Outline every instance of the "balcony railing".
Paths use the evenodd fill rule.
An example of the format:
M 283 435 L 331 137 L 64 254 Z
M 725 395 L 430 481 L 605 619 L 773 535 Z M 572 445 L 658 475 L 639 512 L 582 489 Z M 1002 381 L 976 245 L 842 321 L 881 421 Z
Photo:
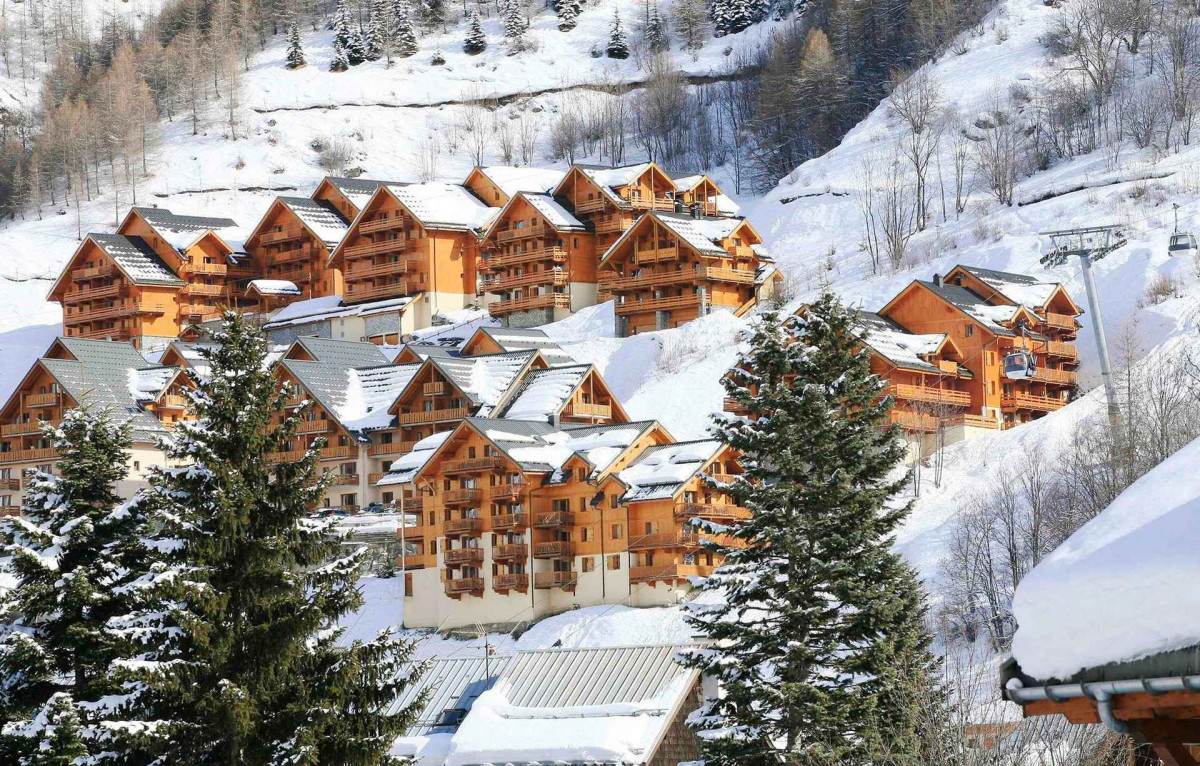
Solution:
M 412 451 L 415 441 L 392 441 L 394 442 L 374 444 L 367 449 L 370 456 L 384 456 L 404 454 Z
M 420 291 L 415 282 L 403 280 L 388 284 L 364 287 L 361 283 L 352 282 L 347 284 L 345 295 L 346 301 L 362 301 L 374 298 L 389 297 L 400 297 L 407 296 Z
M 569 541 L 551 541 L 549 542 L 536 543 L 534 547 L 534 557 L 540 559 L 549 559 L 570 558 L 574 556 L 575 552 L 574 542 Z
M 603 210 L 612 203 L 604 197 L 600 197 L 594 199 L 578 201 L 574 206 L 575 213 L 580 214 L 588 213 Z
M 321 255 L 315 248 L 309 245 L 302 246 L 277 252 L 270 255 L 270 261 L 272 265 L 286 264 L 304 261 L 309 261 Z M 292 276 L 288 277 L 293 281 L 298 281 L 299 276 Z
M 472 458 L 446 461 L 443 465 L 443 472 L 448 474 L 471 473 L 477 473 L 499 469 L 503 464 L 503 459 L 499 456 L 487 456 L 479 458 Z
M 425 568 L 428 564 L 428 559 L 426 555 L 422 554 L 410 554 L 397 557 L 397 565 L 402 567 L 407 570 Z
M 890 384 L 887 391 L 898 400 L 905 401 L 917 401 L 960 406 L 968 406 L 971 402 L 970 392 L 908 384 Z
M 422 389 L 423 395 L 430 396 L 442 395 L 446 393 L 448 389 L 447 384 L 443 381 L 436 381 L 423 384 Z
M 675 505 L 674 515 L 676 519 L 685 520 L 698 517 L 706 520 L 723 521 L 742 521 L 751 518 L 751 511 L 745 507 L 727 504 L 689 503 L 679 503 Z
M 202 262 L 189 264 L 188 269 L 194 274 L 222 276 L 228 274 L 228 268 L 227 264 L 209 263 Z
M 348 457 L 352 457 L 357 455 L 357 448 L 350 446 L 333 446 L 320 449 L 320 458 L 323 460 Z
M 215 316 L 220 313 L 220 309 L 216 307 L 205 304 L 185 304 L 180 306 L 180 315 L 187 317 L 203 317 L 211 315 Z
M 491 527 L 494 531 L 498 531 L 517 528 L 525 528 L 528 524 L 527 515 L 523 513 L 513 513 L 511 514 L 500 514 L 491 516 Z
M 564 411 L 564 415 L 568 416 L 601 418 L 608 419 L 612 417 L 612 406 L 604 404 L 569 402 Z
M 488 292 L 498 292 L 522 287 L 535 286 L 566 286 L 569 282 L 567 274 L 560 269 L 555 269 L 538 271 L 509 276 L 493 275 L 485 277 L 482 283 L 483 289 Z
M 939 418 L 933 415 L 893 409 L 890 414 L 890 421 L 906 431 L 931 433 L 938 431 L 940 425 L 949 425 L 949 419 Z
M 482 531 L 483 525 L 482 519 L 476 518 L 464 518 L 462 519 L 452 519 L 444 522 L 443 526 L 444 530 L 447 535 L 453 535 L 466 534 L 477 535 Z
M 0 463 L 15 463 L 32 462 L 42 460 L 55 459 L 58 455 L 57 451 L 53 448 L 35 448 L 33 449 L 23 449 L 0 452 Z
M 699 307 L 700 303 L 700 294 L 689 294 L 681 296 L 672 296 L 640 300 L 628 300 L 618 303 L 615 308 L 617 315 L 656 311 L 663 311 Z
M 518 239 L 535 238 L 550 236 L 557 237 L 557 232 L 549 227 L 540 225 L 538 226 L 527 226 L 499 231 L 495 233 L 495 237 L 498 242 L 504 242 Z
M 484 253 L 484 268 L 497 269 L 520 264 L 544 261 L 551 261 L 557 263 L 565 263 L 568 257 L 566 251 L 559 247 L 550 247 L 541 249 L 501 254 L 497 253 Z
M 398 414 L 398 422 L 402 425 L 425 423 L 432 423 L 464 419 L 470 415 L 470 409 L 466 407 L 459 407 L 402 413 Z
M 444 584 L 445 594 L 453 598 L 457 598 L 465 594 L 482 595 L 484 587 L 484 580 L 481 578 L 457 578 L 445 580 Z
M 1045 315 L 1045 323 L 1050 327 L 1057 329 L 1076 330 L 1076 321 L 1073 316 L 1047 312 Z
M 594 225 L 596 234 L 615 233 L 623 232 L 632 227 L 633 221 L 621 215 L 614 215 L 596 222 Z
M 494 501 L 504 503 L 512 503 L 521 501 L 524 497 L 526 492 L 526 485 L 523 483 L 506 483 L 494 486 L 489 489 L 489 498 Z
M 687 547 L 698 547 L 700 543 L 700 536 L 695 533 L 676 531 L 653 533 L 632 539 L 627 546 L 629 550 L 657 549 Z
M 1001 404 L 1003 409 L 1031 410 L 1047 412 L 1057 410 L 1066 404 L 1065 400 L 1057 397 L 1050 397 L 1019 393 L 1015 393 L 1007 395 L 1002 395 Z
M 306 236 L 306 231 L 301 227 L 297 226 L 295 227 L 285 227 L 280 230 L 265 232 L 259 235 L 260 244 L 264 245 L 275 244 L 292 240 L 300 239 Z
M 1033 379 L 1042 382 L 1060 385 L 1076 385 L 1077 381 L 1077 373 L 1072 370 L 1053 369 L 1039 366 L 1036 371 Z
M 570 308 L 570 296 L 565 293 L 551 293 L 529 297 L 498 301 L 489 305 L 489 311 L 493 316 L 539 308 Z
M 414 246 L 416 241 L 403 237 L 393 239 L 364 243 L 346 247 L 343 251 L 345 259 L 352 259 L 370 255 L 401 252 Z
M 0 490 L 9 491 L 18 491 L 21 487 L 19 478 L 0 478 Z
M 675 210 L 675 200 L 659 197 L 651 198 L 632 198 L 625 201 L 632 207 L 637 210 L 653 210 L 671 212 Z
M 525 589 L 528 587 L 529 577 L 527 573 L 510 573 L 506 574 L 498 574 L 493 577 L 493 590 L 502 591 L 514 589 Z
M 83 281 L 103 277 L 114 276 L 117 272 L 116 267 L 112 264 L 106 264 L 93 267 L 76 270 L 72 272 L 72 279 L 75 281 Z
M 58 405 L 61 399 L 61 393 L 55 392 L 49 392 L 47 393 L 33 393 L 24 395 L 23 400 L 26 407 L 50 406 L 54 406 Z
M 472 503 L 476 503 L 481 499 L 482 493 L 480 489 L 476 488 L 460 488 L 446 491 L 443 494 L 443 503 L 446 505 L 460 505 Z
M 298 423 L 296 429 L 296 433 L 301 434 L 326 433 L 331 430 L 332 422 L 328 420 L 315 419 L 313 420 L 303 420 Z
M 110 298 L 116 297 L 120 295 L 123 285 L 119 282 L 89 289 L 83 289 L 65 294 L 63 299 L 65 303 L 72 304 L 87 301 Z
M 492 551 L 492 558 L 497 561 L 526 560 L 529 554 L 528 546 L 525 544 L 505 544 L 494 547 Z
M 185 409 L 188 405 L 188 400 L 185 396 L 177 394 L 164 394 L 157 402 L 160 409 Z
M 483 563 L 483 550 L 479 548 L 460 548 L 458 549 L 447 549 L 443 551 L 443 560 L 446 566 L 478 565 Z
M 716 567 L 701 565 L 673 564 L 666 565 L 634 567 L 630 569 L 630 580 L 633 584 L 660 581 L 676 581 L 685 580 L 691 577 L 704 577 L 711 576 Z
M 644 264 L 678 260 L 679 256 L 679 248 L 676 246 L 669 246 L 640 250 L 636 250 L 630 254 L 630 258 L 633 263 L 640 264 Z
M 334 473 L 331 484 L 334 486 L 351 486 L 359 484 L 360 475 L 356 473 Z
M 347 281 L 351 281 L 375 277 L 383 275 L 398 275 L 406 273 L 411 269 L 416 268 L 420 262 L 416 259 L 410 258 L 403 258 L 393 261 L 376 264 L 365 261 L 349 262 L 345 274 Z
M 1077 359 L 1078 357 L 1076 346 L 1072 343 L 1068 343 L 1056 341 L 1049 341 L 1045 343 L 1046 349 L 1046 353 L 1051 356 L 1061 357 L 1071 359 Z
M 223 295 L 225 288 L 223 285 L 218 285 L 199 283 L 190 283 L 184 286 L 184 293 L 190 295 L 208 297 L 217 297 Z
M 40 433 L 43 423 L 49 422 L 52 427 L 56 427 L 61 423 L 61 419 L 53 419 L 49 421 L 35 420 L 20 423 L 0 425 L 0 436 L 14 436 L 31 435 Z
M 407 217 L 402 216 L 390 216 L 361 222 L 358 226 L 358 232 L 363 234 L 400 228 L 406 228 L 408 221 Z
M 554 511 L 535 514 L 534 526 L 538 528 L 556 528 L 574 525 L 574 513 L 567 511 Z
M 560 572 L 556 572 L 534 573 L 535 588 L 541 589 L 556 588 L 574 588 L 578 579 L 577 573 L 573 571 Z

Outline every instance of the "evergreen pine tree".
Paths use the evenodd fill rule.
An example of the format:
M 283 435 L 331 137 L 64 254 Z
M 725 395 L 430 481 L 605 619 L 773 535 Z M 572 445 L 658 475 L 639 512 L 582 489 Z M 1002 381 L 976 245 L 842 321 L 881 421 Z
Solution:
M 502 0 L 500 7 L 501 17 L 506 41 L 511 49 L 520 49 L 521 41 L 526 28 L 521 6 L 519 0 Z
M 333 57 L 329 67 L 329 71 L 334 72 L 345 72 L 349 67 L 349 63 L 345 54 L 345 50 L 336 39 L 333 44 Z
M 477 11 L 473 11 L 464 42 L 463 47 L 464 52 L 473 55 L 483 52 L 486 49 L 487 43 L 478 13 Z
M 554 7 L 559 20 L 558 29 L 565 32 L 574 28 L 577 24 L 577 20 L 582 10 L 581 4 L 580 0 L 558 0 Z
M 906 479 L 895 471 L 904 458 L 904 446 L 889 425 L 891 400 L 879 398 L 880 385 L 854 332 L 854 315 L 827 292 L 799 318 L 764 316 L 739 364 L 725 380 L 726 391 L 750 416 L 716 421 L 716 434 L 740 452 L 745 475 L 725 488 L 735 503 L 748 507 L 752 517 L 711 548 L 724 555 L 724 562 L 702 587 L 722 595 L 721 603 L 695 607 L 688 619 L 710 639 L 710 648 L 692 652 L 686 661 L 719 679 L 722 696 L 705 700 L 698 722 L 716 735 L 702 743 L 709 764 L 776 763 L 869 763 L 882 736 L 912 748 L 911 688 L 893 683 L 900 672 L 930 674 L 935 666 L 922 625 L 923 601 L 912 572 L 891 548 L 894 532 L 909 508 L 890 505 Z
M 409 0 L 392 0 L 391 9 L 392 18 L 395 25 L 395 35 L 394 40 L 395 54 L 400 57 L 409 57 L 415 54 L 419 48 L 412 24 Z
M 748 27 L 757 20 L 761 20 L 761 15 L 756 19 L 756 8 L 761 5 L 765 10 L 765 5 L 758 0 L 711 0 L 710 13 L 714 26 L 714 36 L 720 37 L 742 31 Z
M 44 431 L 62 457 L 56 465 L 58 476 L 40 472 L 29 477 L 24 517 L 5 520 L 3 554 L 11 557 L 10 567 L 19 584 L 4 597 L 3 611 L 14 616 L 13 629 L 0 638 L 0 713 L 6 723 L 0 749 L 4 762 L 14 762 L 17 754 L 42 751 L 53 719 L 62 719 L 64 728 L 57 747 L 71 749 L 81 742 L 98 752 L 122 750 L 123 728 L 104 723 L 120 721 L 133 711 L 97 704 L 100 699 L 119 699 L 128 689 L 122 684 L 121 660 L 134 658 L 139 651 L 110 629 L 110 619 L 127 611 L 124 583 L 143 574 L 150 562 L 129 544 L 136 539 L 143 518 L 116 494 L 116 484 L 127 476 L 127 451 L 132 443 L 128 424 L 114 422 L 107 411 L 69 410 L 59 427 Z M 64 737 L 68 727 L 72 732 L 69 744 Z
M 355 28 L 350 30 L 349 41 L 344 49 L 346 60 L 350 66 L 356 66 L 366 60 L 366 44 L 363 36 L 359 30 Z
M 332 25 L 333 37 L 333 43 L 336 59 L 336 50 L 340 48 L 344 53 L 349 49 L 353 36 L 345 0 L 338 0 L 334 12 Z
M 670 47 L 665 22 L 659 13 L 657 3 L 651 6 L 650 16 L 646 28 L 646 42 L 650 51 L 655 54 L 667 51 Z
M 369 9 L 367 30 L 364 35 L 364 59 L 372 61 L 378 60 L 384 56 L 384 49 L 387 44 L 387 13 L 386 0 L 372 0 Z
M 177 425 L 167 452 L 172 467 L 152 470 L 144 501 L 157 523 L 144 547 L 162 552 L 140 603 L 118 623 L 139 624 L 155 619 L 167 603 L 177 636 L 172 660 L 143 681 L 151 688 L 159 720 L 171 721 L 172 733 L 162 762 L 385 764 L 392 740 L 413 721 L 414 706 L 390 716 L 383 712 L 421 671 L 405 671 L 414 646 L 385 631 L 370 642 L 339 646 L 338 618 L 363 604 L 356 583 L 362 561 L 358 553 L 348 553 L 330 523 L 309 518 L 325 489 L 315 448 L 295 463 L 272 462 L 271 455 L 291 448 L 301 412 L 284 412 L 291 390 L 281 390 L 266 360 L 267 343 L 254 327 L 232 312 L 203 355 L 210 372 L 191 399 L 198 420 Z
M 288 69 L 297 69 L 306 65 L 306 59 L 301 44 L 299 29 L 298 23 L 294 20 L 290 22 L 288 30 L 288 45 L 286 57 Z
M 614 8 L 613 22 L 610 28 L 610 36 L 606 48 L 606 54 L 609 58 L 618 59 L 626 59 L 629 55 L 629 49 L 625 34 L 622 28 L 618 10 Z
M 420 0 L 419 11 L 421 23 L 429 30 L 439 27 L 444 27 L 446 17 L 445 4 L 444 0 Z
M 48 703 L 43 718 L 36 723 L 37 732 L 36 745 L 29 755 L 20 762 L 32 766 L 73 766 L 86 761 L 89 754 L 83 739 L 82 724 L 79 713 L 70 695 L 65 693 L 56 693 Z

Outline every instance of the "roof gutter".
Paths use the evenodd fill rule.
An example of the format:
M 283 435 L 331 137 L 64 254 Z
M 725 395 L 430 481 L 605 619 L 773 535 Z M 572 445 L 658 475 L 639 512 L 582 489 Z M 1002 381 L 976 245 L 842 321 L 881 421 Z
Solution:
M 1153 695 L 1179 691 L 1200 694 L 1200 675 L 1193 675 L 1112 681 L 1021 687 L 1006 687 L 1003 694 L 1006 698 L 1018 704 L 1040 701 L 1061 702 L 1069 699 L 1086 698 L 1096 702 L 1098 715 L 1102 723 L 1113 732 L 1120 734 L 1133 734 L 1129 722 L 1116 719 L 1113 709 L 1114 696 L 1143 693 Z

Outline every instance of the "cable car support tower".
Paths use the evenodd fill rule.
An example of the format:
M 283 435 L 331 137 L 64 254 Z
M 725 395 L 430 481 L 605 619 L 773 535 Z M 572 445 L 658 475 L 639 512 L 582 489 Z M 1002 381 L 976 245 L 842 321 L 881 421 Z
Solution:
M 1099 298 L 1091 268 L 1093 264 L 1127 243 L 1127 239 L 1119 226 L 1100 226 L 1042 232 L 1041 235 L 1049 237 L 1052 247 L 1039 261 L 1047 268 L 1064 265 L 1073 256 L 1079 259 L 1086 290 L 1089 310 L 1092 314 L 1092 321 L 1106 396 L 1109 419 L 1114 428 L 1119 425 L 1120 413 L 1116 391 L 1113 384 Z

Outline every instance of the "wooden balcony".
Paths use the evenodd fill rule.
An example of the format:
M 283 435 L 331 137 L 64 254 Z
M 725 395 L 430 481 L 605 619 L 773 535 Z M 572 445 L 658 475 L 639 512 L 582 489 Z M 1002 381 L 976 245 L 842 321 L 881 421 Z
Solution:
M 460 420 L 469 417 L 470 409 L 466 407 L 436 409 L 403 413 L 398 414 L 398 424 L 403 425 L 408 425 L 424 423 L 433 423 Z
M 481 578 L 455 578 L 444 581 L 444 591 L 447 596 L 453 598 L 459 598 L 464 594 L 469 595 L 482 596 L 484 588 L 484 580 Z
M 529 551 L 527 544 L 504 544 L 496 546 L 492 549 L 492 558 L 496 561 L 523 561 L 528 559 Z
M 121 283 L 114 283 L 99 287 L 91 288 L 86 288 L 71 292 L 66 293 L 63 298 L 63 302 L 67 304 L 72 304 L 81 302 L 101 299 L 114 298 L 120 296 L 123 286 Z
M 1060 398 L 1043 396 L 1021 393 L 1015 393 L 1007 395 L 1003 395 L 1001 401 L 1002 410 L 1028 410 L 1046 412 L 1057 410 L 1065 405 L 1066 401 Z
M 630 255 L 630 259 L 632 263 L 639 264 L 649 264 L 661 262 L 679 260 L 679 248 L 674 246 L 634 250 Z
M 757 278 L 757 274 L 754 270 L 717 267 L 706 267 L 701 270 L 703 278 L 713 281 L 733 282 L 739 284 L 753 284 Z
M 542 249 L 519 252 L 512 252 L 504 254 L 494 253 L 484 253 L 483 264 L 486 269 L 498 269 L 523 264 L 546 261 L 557 263 L 565 263 L 568 258 L 567 252 L 561 247 L 548 247 Z
M 270 254 L 270 261 L 271 265 L 277 265 L 308 261 L 322 257 L 322 254 L 313 247 L 309 245 L 280 251 Z M 284 278 L 289 278 L 293 281 L 297 281 L 298 276 L 294 276 L 288 277 L 287 274 L 283 274 Z
M 19 491 L 21 488 L 20 478 L 0 478 L 0 490 L 5 491 Z
M 412 451 L 415 441 L 394 441 L 389 443 L 372 444 L 368 449 L 369 456 L 385 456 L 405 454 Z
M 443 472 L 448 474 L 477 473 L 496 470 L 502 467 L 503 460 L 499 455 L 447 461 L 443 464 Z
M 575 571 L 568 571 L 566 572 L 555 572 L 535 573 L 534 580 L 536 589 L 562 588 L 573 589 L 577 585 L 578 575 Z
M 114 264 L 106 264 L 93 267 L 74 270 L 71 277 L 75 281 L 82 281 L 105 277 L 115 276 L 118 272 Z
M 949 418 L 939 418 L 933 415 L 913 412 L 907 410 L 893 409 L 890 413 L 890 421 L 898 426 L 903 430 L 913 433 L 932 433 L 938 431 L 941 426 L 949 425 Z
M 313 420 L 302 420 L 297 424 L 296 433 L 302 434 L 328 433 L 331 429 L 332 421 L 328 420 L 315 419 Z
M 971 402 L 971 397 L 969 392 L 940 388 L 907 384 L 891 384 L 886 391 L 899 401 L 915 401 L 958 406 L 969 406 Z
M 573 402 L 568 402 L 562 414 L 566 416 L 611 419 L 612 415 L 612 406 L 605 404 Z
M 523 483 L 504 483 L 489 488 L 489 499 L 501 503 L 512 503 L 519 502 L 525 497 L 527 485 Z
M 430 565 L 427 556 L 423 554 L 409 554 L 397 557 L 397 565 L 406 570 L 422 569 Z
M 666 311 L 690 308 L 700 308 L 700 294 L 690 294 L 681 296 L 673 296 L 640 300 L 628 300 L 618 303 L 615 308 L 617 315 L 624 315 L 654 311 Z
M 372 486 L 376 485 L 386 474 L 385 472 L 368 472 L 368 484 Z
M 189 283 L 183 288 L 183 292 L 188 295 L 208 297 L 218 297 L 224 294 L 225 288 L 223 285 L 218 285 L 199 283 Z
M 650 289 L 666 285 L 695 282 L 703 279 L 704 269 L 669 271 L 647 273 L 636 276 L 628 276 L 606 275 L 599 277 L 598 288 L 601 292 L 608 293 L 627 290 L 644 289 Z
M 360 475 L 356 473 L 334 473 L 331 483 L 332 486 L 357 486 L 359 483 Z
M 27 507 L 14 505 L 10 505 L 6 506 L 0 506 L 0 517 L 14 517 L 19 516 L 29 510 Z
M 449 388 L 445 382 L 441 381 L 436 381 L 423 384 L 422 389 L 422 394 L 426 396 L 434 396 L 446 394 L 448 392 Z
M 267 461 L 273 463 L 293 463 L 304 459 L 308 450 L 292 450 L 286 451 L 268 453 L 266 457 Z
M 662 197 L 656 197 L 652 199 L 644 198 L 631 198 L 624 201 L 636 210 L 652 210 L 666 212 L 674 212 L 675 208 L 675 200 Z
M 50 392 L 46 393 L 35 393 L 25 394 L 23 397 L 24 407 L 58 406 L 62 398 L 62 394 L 57 392 Z
M 569 541 L 551 541 L 549 542 L 536 543 L 534 547 L 534 557 L 540 559 L 553 559 L 572 558 L 575 553 L 575 547 L 573 542 Z
M 483 524 L 483 520 L 478 518 L 464 518 L 460 519 L 452 519 L 444 522 L 443 527 L 446 535 L 477 535 L 482 532 Z
M 64 323 L 64 332 L 66 337 L 70 337 L 94 339 L 100 339 L 117 338 L 125 331 L 121 328 L 115 327 L 84 330 L 77 326 Z
M 567 511 L 554 511 L 535 514 L 534 527 L 539 528 L 557 528 L 566 527 L 574 525 L 574 513 Z
M 675 531 L 646 534 L 629 541 L 627 549 L 635 550 L 681 548 L 694 548 L 700 546 L 700 536 L 694 533 Z
M 570 296 L 565 293 L 551 293 L 523 298 L 498 301 L 490 304 L 489 311 L 494 316 L 540 308 L 570 308 Z
M 468 565 L 479 565 L 483 563 L 483 550 L 480 548 L 469 548 L 447 549 L 443 550 L 443 562 L 448 567 Z
M 497 292 L 532 286 L 554 286 L 559 287 L 566 286 L 569 282 L 568 275 L 560 269 L 555 269 L 538 271 L 509 276 L 492 275 L 485 277 L 482 283 L 483 289 L 487 292 Z
M 360 222 L 357 228 L 358 233 L 364 234 L 382 231 L 387 231 L 402 228 L 407 228 L 409 221 L 407 217 L 402 215 L 398 216 L 388 216 Z
M 1045 350 L 1047 355 L 1066 359 L 1077 360 L 1078 356 L 1076 344 L 1056 341 L 1049 341 L 1045 343 Z
M 630 582 L 635 584 L 662 581 L 683 581 L 693 577 L 706 577 L 711 576 L 716 567 L 712 566 L 679 564 L 666 564 L 668 565 L 634 567 L 630 569 Z
M 742 521 L 747 520 L 751 517 L 751 511 L 747 508 L 730 504 L 686 503 L 676 503 L 673 516 L 678 520 L 685 521 L 692 518 L 700 518 L 720 522 Z
M 614 204 L 604 196 L 599 198 L 579 201 L 574 204 L 574 212 L 577 214 L 589 213 L 603 210 Z
M 210 263 L 202 263 L 192 263 L 187 266 L 187 270 L 194 274 L 223 276 L 228 274 L 229 269 L 226 264 Z
M 419 291 L 415 282 L 402 280 L 390 284 L 371 286 L 362 286 L 364 283 L 347 283 L 345 297 L 346 302 L 359 302 L 379 298 L 405 297 Z
M 279 230 L 264 232 L 259 235 L 259 241 L 261 245 L 269 245 L 301 239 L 307 237 L 307 232 L 303 227 L 297 226 L 291 227 L 284 227 Z
M 61 423 L 61 419 L 53 419 L 49 421 L 44 421 L 35 419 L 28 422 L 0 425 L 0 437 L 7 437 L 39 434 L 41 432 L 42 424 L 48 422 L 52 427 L 56 427 Z
M 53 448 L 34 448 L 32 449 L 23 449 L 0 452 L 0 463 L 17 463 L 32 462 L 44 460 L 55 460 L 58 456 L 57 451 Z
M 348 282 L 360 281 L 381 276 L 399 275 L 407 273 L 411 269 L 416 268 L 419 263 L 418 259 L 406 258 L 396 260 L 383 263 L 373 263 L 365 261 L 358 261 L 350 262 L 345 272 L 345 277 Z
M 461 488 L 444 491 L 442 497 L 444 506 L 455 506 L 478 503 L 482 496 L 482 491 L 478 488 Z M 477 518 L 472 521 L 479 521 Z
M 1074 331 L 1077 329 L 1075 317 L 1068 315 L 1047 312 L 1045 315 L 1045 324 L 1051 328 Z
M 157 406 L 161 409 L 170 409 L 174 410 L 187 408 L 189 403 L 186 396 L 178 394 L 164 394 L 157 402 Z
M 399 511 L 402 501 L 404 513 L 418 514 L 415 516 L 417 528 L 422 526 L 423 520 L 419 514 L 424 508 L 424 497 L 413 497 L 410 496 L 395 500 L 396 507 Z
M 221 311 L 219 308 L 205 304 L 182 304 L 179 311 L 181 316 L 192 318 L 201 318 L 218 315 Z
M 497 591 L 520 590 L 528 589 L 529 577 L 527 573 L 509 573 L 507 574 L 498 574 L 493 577 L 493 589 Z
M 158 303 L 152 303 L 129 299 L 130 300 L 116 301 L 110 306 L 99 307 L 83 311 L 77 309 L 73 312 L 68 310 L 68 315 L 85 315 L 88 321 L 141 314 L 164 314 L 166 309 L 164 304 Z
M 621 215 L 614 215 L 607 218 L 594 222 L 594 229 L 597 234 L 618 233 L 622 233 L 632 227 L 633 223 L 631 219 Z
M 978 414 L 964 413 L 950 418 L 948 422 L 950 426 L 965 426 L 975 428 L 994 429 L 1000 429 L 1000 423 L 994 418 L 984 417 Z
M 528 518 L 526 514 L 522 513 L 514 513 L 510 514 L 503 514 L 490 516 L 491 524 L 492 531 L 500 531 L 518 528 L 525 528 L 528 524 Z
M 394 239 L 390 239 L 373 242 L 360 243 L 343 249 L 343 257 L 347 260 L 389 253 L 400 253 L 415 247 L 415 241 L 404 237 L 399 237 Z
M 1077 373 L 1072 370 L 1053 369 L 1039 366 L 1036 371 L 1033 379 L 1042 382 L 1057 385 L 1073 386 L 1077 384 Z
M 555 229 L 542 225 L 537 226 L 527 226 L 498 231 L 494 234 L 497 242 L 504 242 L 522 239 L 534 238 L 551 237 L 558 238 L 558 233 Z

